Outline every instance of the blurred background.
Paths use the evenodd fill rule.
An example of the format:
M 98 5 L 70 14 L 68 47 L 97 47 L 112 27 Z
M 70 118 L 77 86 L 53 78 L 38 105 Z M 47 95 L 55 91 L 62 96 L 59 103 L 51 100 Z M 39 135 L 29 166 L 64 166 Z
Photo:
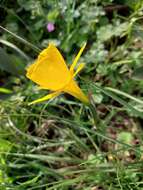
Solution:
M 139 190 L 143 189 L 143 138 L 142 132 L 143 114 L 143 6 L 142 0 L 35 0 L 0 0 L 0 189 L 3 190 L 76 190 L 128 190 Z M 75 56 L 84 42 L 88 44 L 79 62 L 86 62 L 85 68 L 76 79 L 83 90 L 87 95 L 92 97 L 96 112 L 98 116 L 97 127 L 94 122 L 90 109 L 69 95 L 65 94 L 53 100 L 39 104 L 28 106 L 28 102 L 34 100 L 47 94 L 48 92 L 44 90 L 39 90 L 36 85 L 25 77 L 26 67 L 36 59 L 40 51 L 48 46 L 49 42 L 54 42 L 62 54 L 69 67 Z

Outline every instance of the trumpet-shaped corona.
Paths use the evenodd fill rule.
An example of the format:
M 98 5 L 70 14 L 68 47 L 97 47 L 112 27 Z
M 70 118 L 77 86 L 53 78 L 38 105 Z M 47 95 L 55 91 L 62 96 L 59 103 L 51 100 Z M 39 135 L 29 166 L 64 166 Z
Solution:
M 87 97 L 82 91 L 79 87 L 74 79 L 74 78 L 84 66 L 84 63 L 80 63 L 76 70 L 75 68 L 80 57 L 85 47 L 85 45 L 81 48 L 79 52 L 75 58 L 69 70 L 61 54 L 55 46 L 54 44 L 49 44 L 49 46 L 40 53 L 36 61 L 31 65 L 27 68 L 27 72 L 26 76 L 31 80 L 37 84 L 38 84 L 41 89 L 45 89 L 50 90 L 53 92 L 49 94 L 30 103 L 31 104 L 33 104 L 48 100 L 57 96 L 61 94 L 62 93 L 67 93 L 73 96 L 86 104 L 90 103 Z

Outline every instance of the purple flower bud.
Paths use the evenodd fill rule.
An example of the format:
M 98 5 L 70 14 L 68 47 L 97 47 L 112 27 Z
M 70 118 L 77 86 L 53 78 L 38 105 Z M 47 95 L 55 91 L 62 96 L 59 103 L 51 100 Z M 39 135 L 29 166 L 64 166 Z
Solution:
M 47 28 L 48 32 L 53 32 L 55 29 L 55 27 L 53 23 L 49 22 L 47 25 Z

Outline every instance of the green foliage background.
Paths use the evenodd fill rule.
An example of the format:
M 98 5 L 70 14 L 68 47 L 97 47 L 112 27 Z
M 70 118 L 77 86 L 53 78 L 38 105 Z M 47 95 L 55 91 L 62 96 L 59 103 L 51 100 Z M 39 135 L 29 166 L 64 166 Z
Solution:
M 40 190 L 113 190 L 139 190 L 143 189 L 143 137 L 142 133 L 143 111 L 143 8 L 143 4 L 142 0 L 81 0 L 18 0 L 14 1 L 10 0 L 0 0 L 0 7 L 0 84 L 0 189 L 5 190 L 31 190 L 35 189 Z M 42 96 L 48 92 L 40 90 L 30 81 L 25 77 L 26 67 L 34 61 L 40 51 L 48 45 L 51 41 L 55 43 L 61 51 L 69 66 L 70 65 L 79 49 L 84 42 L 87 42 L 87 47 L 80 61 L 86 62 L 86 67 L 77 79 L 81 87 L 93 100 L 98 117 L 97 126 L 94 126 L 94 121 L 89 108 L 83 105 L 71 96 L 65 94 L 51 101 L 31 106 L 28 106 L 28 102 Z M 56 29 L 52 32 L 48 32 L 47 27 L 47 23 L 53 23 Z

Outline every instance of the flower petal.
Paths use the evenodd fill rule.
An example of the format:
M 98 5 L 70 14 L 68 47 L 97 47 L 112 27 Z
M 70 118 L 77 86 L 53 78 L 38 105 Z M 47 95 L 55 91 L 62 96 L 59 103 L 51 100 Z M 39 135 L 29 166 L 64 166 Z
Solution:
M 80 50 L 74 60 L 70 68 L 70 71 L 73 73 L 76 65 L 80 57 L 86 46 L 86 43 L 85 43 Z
M 56 92 L 54 92 L 43 97 L 33 101 L 28 104 L 29 105 L 35 104 L 36 103 L 40 103 L 40 102 L 48 100 L 54 98 L 60 94 L 62 92 L 58 91 Z
M 86 104 L 89 104 L 89 99 L 87 97 L 82 91 L 74 80 L 70 80 L 72 81 L 62 90 L 65 92 L 73 96 L 81 101 Z
M 85 63 L 80 63 L 78 66 L 78 67 L 74 73 L 73 77 L 74 75 L 74 77 L 82 70 L 85 65 Z
M 67 67 L 65 62 L 62 56 L 58 50 L 53 44 L 49 44 L 48 48 L 44 49 L 40 54 L 36 62 L 28 67 L 26 76 L 33 81 L 44 88 L 47 89 L 55 91 L 60 89 L 64 87 L 71 79 L 71 74 Z

